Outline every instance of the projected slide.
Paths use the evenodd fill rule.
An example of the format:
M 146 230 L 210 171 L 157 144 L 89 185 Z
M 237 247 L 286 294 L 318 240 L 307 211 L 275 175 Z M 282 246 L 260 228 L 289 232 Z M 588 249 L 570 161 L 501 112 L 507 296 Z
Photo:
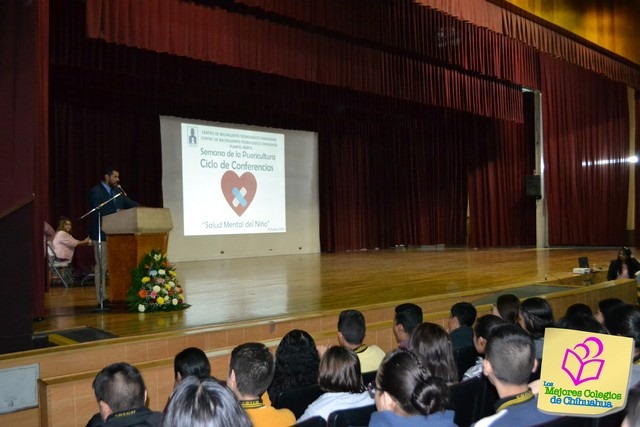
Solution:
M 181 128 L 184 226 L 184 236 L 262 233 L 286 233 L 285 164 L 284 134 L 182 123 Z

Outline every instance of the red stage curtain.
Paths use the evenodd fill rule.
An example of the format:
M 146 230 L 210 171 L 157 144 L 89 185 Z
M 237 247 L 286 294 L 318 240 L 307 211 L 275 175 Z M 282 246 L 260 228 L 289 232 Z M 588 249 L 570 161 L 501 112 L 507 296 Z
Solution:
M 161 52 L 267 73 L 421 103 L 455 109 L 481 115 L 522 122 L 519 107 L 519 86 L 538 87 L 537 68 L 533 50 L 520 43 L 429 9 L 408 2 L 331 2 L 331 13 L 315 14 L 317 5 L 313 4 L 267 3 L 278 14 L 274 16 L 247 12 L 236 4 L 228 10 L 216 7 L 207 7 L 177 0 L 121 0 L 117 1 L 87 0 L 87 22 L 88 36 L 129 46 Z M 380 22 L 385 25 L 378 27 L 369 22 Z M 368 22 L 360 27 L 353 22 Z
M 625 161 L 628 156 L 629 138 L 629 117 L 626 87 L 578 67 L 545 55 L 541 55 L 544 144 L 544 153 L 546 172 L 545 187 L 548 211 L 549 245 L 619 246 L 626 241 L 626 226 L 629 177 L 629 164 Z

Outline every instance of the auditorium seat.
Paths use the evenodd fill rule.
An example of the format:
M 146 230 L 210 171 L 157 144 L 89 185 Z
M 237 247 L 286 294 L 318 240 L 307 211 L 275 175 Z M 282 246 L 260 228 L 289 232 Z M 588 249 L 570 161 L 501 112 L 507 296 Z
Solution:
M 481 402 L 479 401 L 482 397 L 482 382 L 483 378 L 475 378 L 452 385 L 449 387 L 452 406 L 455 413 L 454 422 L 460 427 L 467 427 L 480 418 L 480 412 Z
M 363 383 L 365 386 L 369 384 L 370 383 L 374 382 L 376 377 L 377 371 L 371 371 L 367 372 L 363 372 L 362 375 Z
M 362 407 L 335 411 L 329 415 L 327 422 L 328 427 L 351 427 L 368 426 L 372 413 L 376 411 L 376 405 L 370 405 Z
M 539 427 L 590 427 L 593 419 L 584 417 L 564 416 L 552 421 L 537 425 Z
M 327 427 L 327 423 L 323 417 L 320 416 L 316 416 L 296 424 L 295 425 L 294 427 Z
M 276 395 L 272 402 L 273 407 L 278 408 L 276 409 L 286 408 L 291 410 L 297 419 L 301 417 L 309 405 L 324 393 L 317 384 L 314 384 L 309 386 L 287 389 Z
M 458 372 L 458 381 L 462 380 L 464 373 L 471 367 L 475 364 L 478 356 L 479 356 L 474 346 L 459 348 L 454 351 L 454 358 Z

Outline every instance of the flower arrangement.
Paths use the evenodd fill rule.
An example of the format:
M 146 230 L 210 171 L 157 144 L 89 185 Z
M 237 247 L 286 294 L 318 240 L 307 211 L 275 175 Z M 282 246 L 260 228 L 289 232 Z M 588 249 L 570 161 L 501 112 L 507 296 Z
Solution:
M 185 303 L 184 292 L 178 281 L 174 266 L 169 263 L 166 255 L 155 249 L 142 257 L 137 268 L 132 269 L 132 285 L 128 292 L 127 303 L 130 311 L 139 312 L 172 311 L 185 309 L 191 306 Z

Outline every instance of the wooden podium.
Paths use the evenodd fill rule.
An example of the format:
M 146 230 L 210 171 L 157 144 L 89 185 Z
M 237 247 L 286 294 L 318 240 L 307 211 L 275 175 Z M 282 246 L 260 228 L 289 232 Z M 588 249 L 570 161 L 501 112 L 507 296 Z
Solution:
M 166 255 L 168 242 L 168 233 L 173 227 L 170 210 L 166 208 L 158 208 L 139 207 L 120 211 L 102 218 L 102 229 L 107 235 L 107 248 L 110 297 L 111 302 L 125 302 L 128 290 L 131 286 L 131 272 L 138 264 L 140 259 L 153 249 L 159 249 Z

